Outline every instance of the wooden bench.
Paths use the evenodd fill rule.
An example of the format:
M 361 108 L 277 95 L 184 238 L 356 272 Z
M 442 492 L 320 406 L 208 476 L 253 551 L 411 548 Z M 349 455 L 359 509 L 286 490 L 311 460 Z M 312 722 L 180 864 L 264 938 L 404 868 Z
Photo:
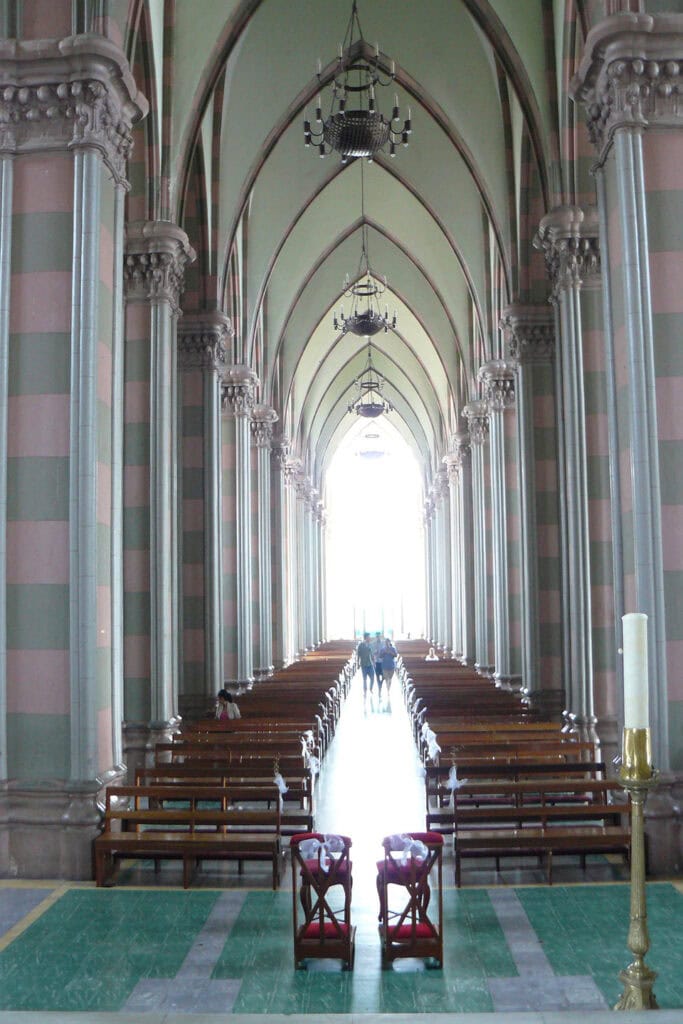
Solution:
M 494 857 L 499 871 L 501 857 L 533 854 L 546 857 L 548 884 L 552 883 L 553 854 L 580 854 L 583 867 L 587 853 L 621 853 L 628 858 L 630 847 L 630 827 L 622 822 L 629 809 L 627 805 L 608 802 L 612 792 L 622 790 L 618 783 L 595 780 L 579 780 L 574 784 L 567 778 L 545 782 L 540 780 L 513 783 L 466 786 L 454 791 L 452 808 L 454 828 L 455 874 L 456 886 L 461 885 L 461 862 L 464 857 Z M 494 796 L 501 802 L 494 804 L 481 802 L 485 795 Z
M 104 832 L 94 840 L 95 879 L 97 887 L 114 883 L 116 861 L 125 858 L 181 859 L 183 863 L 183 885 L 188 889 L 192 874 L 201 860 L 235 859 L 241 872 L 243 861 L 268 860 L 272 863 L 273 890 L 279 886 L 282 853 L 280 808 L 278 800 L 271 810 L 247 810 L 229 806 L 229 790 L 225 787 L 189 787 L 177 786 L 119 786 L 107 788 L 104 824 Z M 215 800 L 219 805 L 213 809 L 199 805 Z

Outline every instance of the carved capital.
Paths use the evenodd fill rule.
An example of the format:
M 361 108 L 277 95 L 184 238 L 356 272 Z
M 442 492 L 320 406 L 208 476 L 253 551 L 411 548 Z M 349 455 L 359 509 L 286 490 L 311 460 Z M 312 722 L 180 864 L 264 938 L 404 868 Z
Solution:
M 279 418 L 277 412 L 270 406 L 263 404 L 255 404 L 252 410 L 251 419 L 251 430 L 253 442 L 257 448 L 270 448 L 273 434 L 273 428 L 274 424 Z
M 488 404 L 484 401 L 475 401 L 470 403 L 463 408 L 463 414 L 468 421 L 470 441 L 472 445 L 482 446 L 487 440 L 489 435 L 489 411 Z
M 234 417 L 249 417 L 255 404 L 255 393 L 258 382 L 257 374 L 249 367 L 241 364 L 236 364 L 225 368 L 222 375 L 222 407 L 223 411 Z
M 490 411 L 503 411 L 515 404 L 515 377 L 514 366 L 509 362 L 502 360 L 492 360 L 480 367 L 478 374 L 478 379 L 482 385 Z
M 602 162 L 610 146 L 615 132 L 620 129 L 641 130 L 649 127 L 682 129 L 683 123 L 683 13 L 652 15 L 623 12 L 600 21 L 588 34 L 583 58 L 571 85 L 571 96 L 586 107 L 588 133 Z
M 127 188 L 126 165 L 132 146 L 131 126 L 147 114 L 149 104 L 138 90 L 123 52 L 109 40 L 99 35 L 87 34 L 59 40 L 30 40 L 0 39 L 0 153 L 20 153 L 85 148 L 99 150 L 117 183 Z
M 286 459 L 284 467 L 285 479 L 288 484 L 298 490 L 298 482 L 303 472 L 303 463 L 301 459 L 295 456 L 291 456 Z
M 180 314 L 180 298 L 184 285 L 184 271 L 186 263 L 193 262 L 196 256 L 184 231 L 175 224 L 165 221 L 135 222 L 126 225 L 126 235 L 124 265 L 124 282 L 126 301 L 131 302 L 165 301 L 169 303 L 174 314 Z
M 281 434 L 279 437 L 274 437 L 271 441 L 271 455 L 278 465 L 283 474 L 286 472 L 286 465 L 290 450 L 290 440 Z
M 461 463 L 459 455 L 454 452 L 449 452 L 442 459 L 446 469 L 448 484 L 453 485 L 457 484 L 460 475 Z
M 508 356 L 519 364 L 538 363 L 548 363 L 554 354 L 555 328 L 553 312 L 546 307 L 511 305 L 503 311 L 499 326 L 504 333 Z
M 180 368 L 185 370 L 198 369 L 210 371 L 222 376 L 226 363 L 226 348 L 234 333 L 229 317 L 220 311 L 209 311 L 205 313 L 185 315 L 181 319 L 178 329 L 178 355 Z
M 600 273 L 600 256 L 598 214 L 594 206 L 584 210 L 575 206 L 559 206 L 543 218 L 533 242 L 534 247 L 544 252 L 547 271 L 552 284 L 552 300 L 557 301 L 562 292 L 571 288 L 598 281 Z

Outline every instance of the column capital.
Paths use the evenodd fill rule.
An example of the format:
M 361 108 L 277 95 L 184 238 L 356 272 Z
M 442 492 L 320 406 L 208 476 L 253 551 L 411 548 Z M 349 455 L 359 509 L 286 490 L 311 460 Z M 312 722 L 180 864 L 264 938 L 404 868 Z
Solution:
M 499 325 L 505 336 L 509 358 L 520 364 L 549 362 L 553 356 L 555 340 L 555 325 L 553 311 L 546 306 L 510 305 L 503 310 Z
M 270 449 L 273 432 L 273 425 L 279 418 L 277 412 L 271 407 L 265 404 L 256 403 L 253 407 L 251 415 L 251 431 L 253 440 L 256 447 Z
M 195 261 L 196 255 L 185 232 L 174 223 L 167 221 L 129 222 L 125 230 L 124 283 L 126 302 L 167 301 L 175 314 L 180 314 L 180 298 L 184 285 L 184 272 L 186 263 Z
M 199 369 L 212 371 L 218 375 L 222 375 L 226 362 L 226 347 L 234 333 L 229 317 L 220 310 L 183 315 L 178 325 L 178 346 L 179 364 L 182 369 Z
M 488 403 L 482 400 L 477 400 L 465 405 L 462 411 L 469 424 L 469 432 L 471 444 L 479 446 L 484 444 L 488 438 L 489 434 L 489 421 L 490 417 Z
M 477 375 L 485 393 L 490 411 L 503 411 L 515 404 L 515 372 L 513 364 L 504 360 L 491 360 L 480 367 Z
M 432 496 L 425 497 L 423 504 L 423 510 L 425 525 L 428 525 L 433 518 L 435 510 L 435 504 Z
M 0 153 L 19 153 L 87 148 L 99 151 L 117 183 L 128 189 L 126 166 L 132 147 L 131 127 L 148 113 L 148 102 L 138 90 L 124 54 L 111 40 L 97 34 L 83 34 L 59 40 L 0 39 Z
M 279 435 L 271 440 L 271 455 L 277 462 L 281 470 L 284 472 L 286 468 L 286 464 L 290 450 L 290 439 L 283 435 Z
M 592 206 L 584 209 L 571 205 L 557 206 L 543 217 L 533 243 L 535 248 L 544 252 L 546 268 L 552 284 L 552 300 L 557 301 L 562 290 L 599 280 L 600 269 L 599 222 L 597 208 Z
M 471 439 L 469 431 L 463 431 L 452 435 L 448 453 L 443 457 L 442 461 L 446 468 L 449 483 L 457 482 L 462 467 L 468 464 L 471 453 Z
M 250 417 L 255 401 L 255 393 L 258 382 L 258 378 L 255 372 L 249 367 L 243 364 L 235 364 L 224 369 L 221 377 L 222 383 L 222 407 L 223 411 L 234 417 Z
M 607 18 L 595 25 L 587 36 L 582 60 L 570 86 L 570 93 L 574 100 L 583 104 L 586 110 L 589 135 L 601 162 L 609 149 L 616 131 L 620 129 L 642 130 L 649 127 L 682 129 L 683 125 L 683 106 L 679 100 L 683 89 L 683 14 L 675 13 L 657 15 L 623 12 Z

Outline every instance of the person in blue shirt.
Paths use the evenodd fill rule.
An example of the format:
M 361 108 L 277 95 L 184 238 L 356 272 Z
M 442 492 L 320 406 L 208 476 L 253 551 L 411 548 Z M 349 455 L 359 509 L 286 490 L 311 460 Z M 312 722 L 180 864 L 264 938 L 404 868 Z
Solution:
M 374 667 L 374 659 L 372 647 L 370 640 L 370 634 L 366 632 L 363 636 L 363 640 L 358 644 L 357 653 L 359 663 L 363 678 L 363 688 L 364 696 L 367 694 L 368 684 L 372 693 L 375 678 Z

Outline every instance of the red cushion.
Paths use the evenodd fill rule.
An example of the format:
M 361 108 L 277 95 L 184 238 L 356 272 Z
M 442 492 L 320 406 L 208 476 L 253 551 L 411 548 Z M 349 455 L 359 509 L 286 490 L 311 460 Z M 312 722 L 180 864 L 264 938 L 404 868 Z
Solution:
M 406 924 L 388 927 L 387 932 L 388 937 L 392 940 L 403 940 L 410 939 L 413 935 L 417 938 L 436 938 L 434 928 L 425 923 L 417 923 L 413 932 L 412 925 Z
M 411 863 L 410 858 L 404 865 L 398 860 L 391 859 L 388 862 L 387 882 L 397 884 L 404 885 L 411 881 Z M 377 869 L 380 879 L 384 878 L 386 861 L 379 861 L 377 864 Z M 417 868 L 424 862 L 420 859 L 416 857 L 415 861 Z
M 334 878 L 338 880 L 348 877 L 350 865 L 348 860 L 345 860 L 341 863 L 339 863 L 334 873 Z M 315 860 L 305 860 L 304 862 L 311 874 L 316 878 L 318 874 L 319 863 L 316 858 Z M 321 870 L 320 874 L 324 877 L 329 877 L 332 873 L 332 864 L 331 870 L 326 872 Z M 303 876 L 303 870 L 300 875 Z
M 329 938 L 331 939 L 344 937 L 348 934 L 349 926 L 341 922 L 337 925 L 331 921 L 325 921 L 323 925 L 323 932 L 324 938 Z M 320 938 L 320 921 L 313 921 L 301 933 L 302 937 L 307 938 Z
M 305 841 L 313 839 L 323 842 L 324 840 L 324 835 L 316 832 L 307 832 L 294 835 L 290 838 L 290 845 L 293 846 Z

